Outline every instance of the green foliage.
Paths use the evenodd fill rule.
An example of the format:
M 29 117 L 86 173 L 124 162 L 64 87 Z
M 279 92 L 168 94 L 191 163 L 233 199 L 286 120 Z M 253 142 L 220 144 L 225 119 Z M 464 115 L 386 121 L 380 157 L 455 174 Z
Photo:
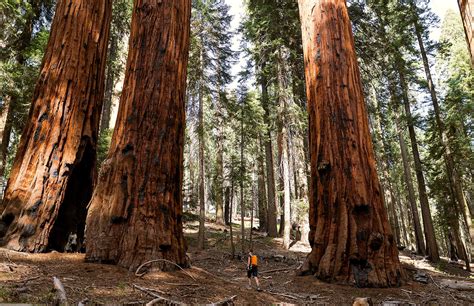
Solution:
M 463 185 L 468 195 L 472 195 L 474 191 L 472 175 L 474 160 L 474 155 L 472 149 L 472 142 L 474 138 L 473 120 L 474 108 L 474 72 L 471 66 L 469 54 L 466 45 L 462 23 L 458 14 L 448 10 L 443 21 L 440 39 L 443 47 L 436 58 L 436 69 L 439 73 L 438 92 L 441 101 L 440 105 L 450 152 L 456 164 L 456 170 L 463 179 Z M 458 212 L 454 209 L 452 204 L 455 200 L 449 187 L 449 178 L 446 172 L 443 156 L 444 152 L 437 142 L 438 136 L 437 126 L 432 113 L 430 113 L 427 133 L 429 141 L 429 158 L 431 162 L 429 169 L 430 177 L 429 186 L 437 208 L 436 221 L 445 233 L 458 216 Z
M 110 145 L 113 132 L 113 130 L 111 129 L 103 129 L 99 135 L 97 147 L 97 168 L 100 169 L 100 167 L 104 160 L 106 159 L 107 155 Z
M 193 0 L 192 4 L 191 31 L 187 81 L 187 103 L 186 108 L 187 116 L 187 127 L 185 153 L 185 197 L 190 206 L 195 206 L 197 202 L 199 163 L 199 143 L 193 139 L 202 137 L 204 145 L 205 181 L 207 185 L 207 200 L 215 202 L 223 185 L 223 174 L 219 172 L 218 155 L 225 155 L 229 142 L 225 134 L 228 125 L 228 121 L 232 114 L 229 110 L 229 97 L 228 86 L 232 80 L 230 69 L 236 55 L 231 48 L 231 41 L 233 34 L 230 30 L 230 23 L 233 17 L 229 15 L 229 7 L 224 1 L 214 0 Z M 202 106 L 203 125 L 201 127 L 199 115 L 201 102 Z
M 39 73 L 42 59 L 49 36 L 49 30 L 52 18 L 55 1 L 49 0 L 1 0 L 0 7 L 2 14 L 0 18 L 0 40 L 2 44 L 0 51 L 0 100 L 10 101 L 9 109 L 1 107 L 0 112 L 8 111 L 7 124 L 12 129 L 6 135 L 8 142 L 2 145 L 7 146 L 6 166 L 2 175 L 8 176 L 13 159 L 16 153 L 16 149 L 20 135 L 26 122 L 34 89 Z

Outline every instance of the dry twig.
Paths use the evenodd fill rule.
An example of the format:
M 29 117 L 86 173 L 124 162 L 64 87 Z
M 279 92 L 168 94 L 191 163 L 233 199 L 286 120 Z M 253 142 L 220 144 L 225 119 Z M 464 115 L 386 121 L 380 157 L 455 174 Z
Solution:
M 270 270 L 258 272 L 261 274 L 268 273 L 278 272 L 289 271 L 295 269 L 292 267 L 290 268 L 283 268 Z
M 224 305 L 232 303 L 232 305 L 234 300 L 237 296 L 238 295 L 233 295 L 235 296 L 232 296 L 223 300 L 221 300 L 221 301 L 210 304 L 209 305 L 213 306 Z
M 154 292 L 158 290 L 143 287 L 133 284 L 133 288 L 135 288 L 155 298 L 154 300 L 153 300 L 146 304 L 148 305 L 152 305 L 157 302 L 159 301 L 163 301 L 167 304 L 172 305 L 184 305 L 183 303 L 169 299 L 165 298 L 166 297 L 161 296 Z
M 198 287 L 199 285 L 200 284 L 184 283 L 175 283 L 163 282 L 164 284 L 174 286 L 194 286 Z

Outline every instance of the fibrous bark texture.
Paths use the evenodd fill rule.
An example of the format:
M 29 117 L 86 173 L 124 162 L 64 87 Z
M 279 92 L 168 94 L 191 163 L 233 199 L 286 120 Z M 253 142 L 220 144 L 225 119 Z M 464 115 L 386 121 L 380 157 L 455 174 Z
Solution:
M 182 203 L 183 155 L 185 115 L 185 99 L 186 71 L 189 44 L 190 0 L 136 0 L 134 4 L 131 29 L 131 33 L 124 88 L 121 98 L 118 116 L 108 156 L 102 167 L 97 186 L 92 197 L 87 217 L 87 238 L 86 261 L 92 261 L 117 264 L 130 269 L 134 269 L 147 260 L 163 258 L 184 266 L 188 265 L 185 254 L 186 248 L 182 225 Z
M 2 205 L 3 211 L 0 224 L 1 243 L 9 248 L 22 251 L 39 252 L 52 248 L 62 251 L 70 233 L 76 233 L 80 239 L 83 235 L 87 204 L 91 197 L 95 174 L 95 159 L 98 127 L 103 95 L 105 61 L 111 14 L 112 0 L 62 0 L 58 2 L 51 32 L 38 81 L 35 90 L 27 124 L 23 132 Z
M 311 158 L 310 229 L 309 239 L 312 249 L 303 268 L 303 272 L 314 273 L 318 278 L 329 281 L 349 282 L 354 280 L 357 285 L 363 287 L 384 287 L 400 285 L 404 274 L 399 262 L 397 248 L 390 228 L 376 171 L 374 154 L 368 126 L 368 120 L 354 47 L 352 32 L 345 0 L 299 0 L 299 5 L 302 27 L 309 120 L 309 135 Z

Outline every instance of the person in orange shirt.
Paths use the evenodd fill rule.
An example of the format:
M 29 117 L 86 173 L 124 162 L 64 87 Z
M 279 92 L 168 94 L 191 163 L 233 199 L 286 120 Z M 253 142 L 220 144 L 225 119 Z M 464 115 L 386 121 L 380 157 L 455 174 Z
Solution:
M 257 256 L 253 254 L 253 250 L 251 249 L 250 248 L 249 252 L 247 268 L 247 274 L 249 282 L 249 286 L 251 289 L 251 278 L 253 277 L 255 280 L 257 287 L 257 291 L 261 291 L 258 278 L 258 260 Z

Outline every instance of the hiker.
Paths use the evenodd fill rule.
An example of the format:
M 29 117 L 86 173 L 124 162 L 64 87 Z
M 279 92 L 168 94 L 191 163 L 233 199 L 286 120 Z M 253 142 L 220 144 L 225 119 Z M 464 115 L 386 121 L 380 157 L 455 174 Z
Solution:
M 257 291 L 261 291 L 259 284 L 258 275 L 258 259 L 256 255 L 253 255 L 253 250 L 251 249 L 250 248 L 247 266 L 247 274 L 249 282 L 249 288 L 251 288 L 251 277 L 255 278 L 255 280 L 257 287 Z

